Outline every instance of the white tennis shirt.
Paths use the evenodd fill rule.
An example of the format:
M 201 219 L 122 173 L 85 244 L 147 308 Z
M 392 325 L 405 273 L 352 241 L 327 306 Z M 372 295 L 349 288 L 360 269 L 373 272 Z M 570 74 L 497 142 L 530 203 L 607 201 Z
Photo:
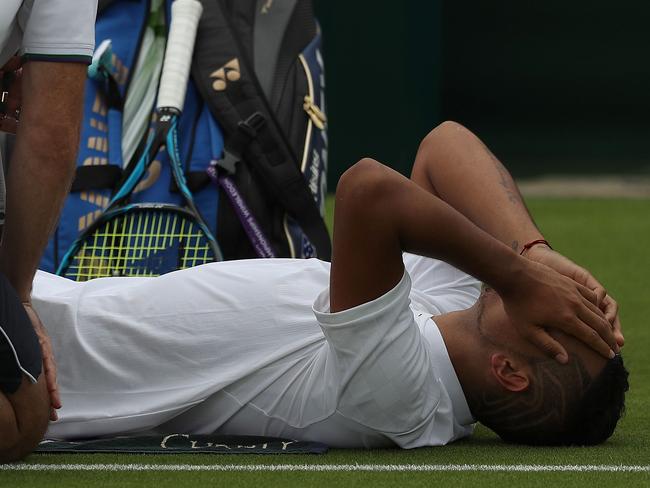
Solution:
M 29 58 L 52 61 L 59 60 L 90 62 L 94 47 L 94 32 L 97 0 L 1 0 L 0 11 L 0 68 L 16 53 Z
M 151 432 L 170 433 L 262 435 L 323 442 L 333 447 L 411 447 L 441 445 L 472 433 L 473 420 L 441 335 L 430 316 L 470 307 L 479 295 L 479 282 L 443 262 L 405 254 L 406 272 L 400 284 L 379 299 L 342 312 L 329 314 L 329 264 L 318 260 L 262 259 L 214 263 L 153 278 L 108 278 L 79 283 L 39 271 L 34 282 L 33 302 L 52 338 L 63 405 L 59 421 L 51 423 L 46 438 L 63 439 L 91 438 Z

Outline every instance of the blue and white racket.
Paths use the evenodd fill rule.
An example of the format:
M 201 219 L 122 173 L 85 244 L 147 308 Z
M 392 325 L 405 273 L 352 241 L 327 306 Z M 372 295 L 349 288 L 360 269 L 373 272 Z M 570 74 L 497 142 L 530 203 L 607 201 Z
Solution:
M 220 249 L 212 233 L 199 213 L 185 179 L 178 147 L 177 127 L 184 103 L 198 21 L 204 9 L 198 0 L 175 0 L 172 5 L 172 17 L 158 95 L 155 123 L 141 156 L 127 166 L 126 176 L 102 215 L 75 241 L 63 258 L 57 270 L 57 274 L 79 281 L 108 276 L 155 276 L 175 270 L 223 259 Z M 173 175 L 186 206 L 153 203 L 129 204 L 128 199 L 163 145 L 168 153 Z

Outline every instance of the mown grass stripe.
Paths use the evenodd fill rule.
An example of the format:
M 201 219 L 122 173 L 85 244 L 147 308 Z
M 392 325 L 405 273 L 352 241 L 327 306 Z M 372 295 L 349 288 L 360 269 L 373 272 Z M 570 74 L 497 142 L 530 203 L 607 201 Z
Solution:
M 166 464 L 8 464 L 0 466 L 0 471 L 93 471 L 132 472 L 151 471 L 196 472 L 207 471 L 230 472 L 391 472 L 650 472 L 650 465 L 549 465 L 527 464 L 508 465 L 500 464 L 442 464 L 432 465 L 410 464 L 293 464 L 245 465 L 228 464 L 218 465 Z

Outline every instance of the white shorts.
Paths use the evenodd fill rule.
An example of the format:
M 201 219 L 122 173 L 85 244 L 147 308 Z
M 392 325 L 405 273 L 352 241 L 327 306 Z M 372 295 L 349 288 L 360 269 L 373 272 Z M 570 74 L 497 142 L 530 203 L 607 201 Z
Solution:
M 97 0 L 2 0 L 2 15 L 0 15 L 0 66 L 4 65 L 16 52 L 28 59 L 44 61 L 61 61 L 90 63 L 94 47 L 94 35 Z

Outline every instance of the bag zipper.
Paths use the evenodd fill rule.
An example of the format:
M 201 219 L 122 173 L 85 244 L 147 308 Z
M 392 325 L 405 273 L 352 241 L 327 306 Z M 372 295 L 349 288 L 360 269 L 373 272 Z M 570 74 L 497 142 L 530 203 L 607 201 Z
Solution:
M 322 131 L 325 127 L 327 119 L 324 113 L 314 103 L 312 99 L 308 94 L 304 98 L 303 108 L 306 112 L 315 126 Z
M 304 98 L 303 108 L 309 117 L 304 146 L 304 150 L 301 165 L 301 172 L 304 173 L 305 167 L 308 157 L 309 142 L 311 138 L 312 129 L 312 125 L 315 125 L 319 130 L 324 130 L 327 117 L 322 111 L 314 102 L 314 89 L 312 76 L 305 58 L 302 53 L 298 57 L 302 65 L 307 81 L 308 89 L 308 93 Z
M 303 103 L 303 109 L 309 117 L 306 133 L 302 159 L 300 167 L 302 173 L 304 174 L 309 154 L 308 154 L 313 127 L 311 126 L 315 126 L 320 130 L 324 130 L 327 119 L 326 115 L 322 111 L 314 102 L 314 91 L 313 80 L 304 55 L 300 54 L 298 58 L 300 61 L 307 80 L 308 90 L 308 94 L 304 96 Z M 288 215 L 285 213 L 283 225 L 290 250 L 290 256 L 296 258 L 296 251 L 288 227 Z

